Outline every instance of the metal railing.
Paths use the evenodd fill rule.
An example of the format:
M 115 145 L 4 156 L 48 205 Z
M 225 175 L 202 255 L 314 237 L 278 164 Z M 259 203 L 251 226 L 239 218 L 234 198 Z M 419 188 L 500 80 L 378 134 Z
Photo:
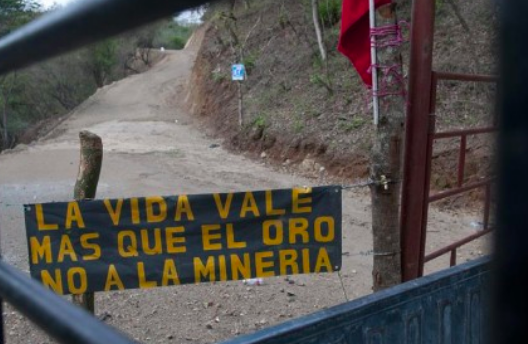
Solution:
M 363 344 L 382 343 L 403 343 L 407 344 L 430 343 L 481 343 L 485 342 L 489 320 L 489 290 L 488 285 L 491 274 L 491 264 L 488 258 L 471 262 L 424 277 L 418 280 L 406 283 L 342 304 L 250 334 L 229 340 L 222 344 L 288 344 L 313 343 L 324 344 L 347 343 Z
M 85 311 L 49 290 L 16 269 L 0 261 L 0 295 L 15 308 L 49 334 L 62 343 L 95 344 L 129 344 L 134 342 L 101 322 Z M 0 337 L 0 342 L 3 343 L 4 339 Z
M 82 1 L 46 15 L 0 39 L 0 75 L 32 64 L 139 26 L 203 4 L 210 1 L 200 0 L 91 0 Z M 2 301 L 6 301 L 61 343 L 91 344 L 110 344 L 133 343 L 133 341 L 104 324 L 86 312 L 50 291 L 24 274 L 0 260 L 0 344 L 4 343 Z
M 426 167 L 426 190 L 424 198 L 425 210 L 425 216 L 423 221 L 421 230 L 423 239 L 422 251 L 424 255 L 422 262 L 420 264 L 420 276 L 423 272 L 425 263 L 429 262 L 446 254 L 450 253 L 450 265 L 451 267 L 457 264 L 457 250 L 461 247 L 482 237 L 490 233 L 492 229 L 489 224 L 491 203 L 491 188 L 495 178 L 490 176 L 465 184 L 467 141 L 468 136 L 473 136 L 485 134 L 492 134 L 498 131 L 497 126 L 491 126 L 479 128 L 473 128 L 440 132 L 436 132 L 436 104 L 437 98 L 436 93 L 439 81 L 453 81 L 468 82 L 495 83 L 498 81 L 497 77 L 488 75 L 477 75 L 439 72 L 432 72 L 431 95 L 431 101 L 429 121 L 428 125 Z M 466 193 L 477 189 L 484 189 L 483 224 L 482 231 L 468 236 L 426 255 L 425 252 L 425 244 L 427 228 L 427 216 L 430 203 Z M 443 139 L 455 139 L 459 138 L 458 158 L 456 187 L 430 195 L 430 187 L 434 142 Z

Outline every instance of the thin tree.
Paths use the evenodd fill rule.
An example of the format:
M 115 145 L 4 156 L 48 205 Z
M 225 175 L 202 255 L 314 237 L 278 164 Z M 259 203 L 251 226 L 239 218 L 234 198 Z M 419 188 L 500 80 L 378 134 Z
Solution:
M 311 0 L 313 21 L 317 39 L 318 44 L 322 61 L 326 61 L 327 57 L 327 53 L 325 45 L 324 45 L 322 28 L 321 26 L 319 12 L 319 0 Z

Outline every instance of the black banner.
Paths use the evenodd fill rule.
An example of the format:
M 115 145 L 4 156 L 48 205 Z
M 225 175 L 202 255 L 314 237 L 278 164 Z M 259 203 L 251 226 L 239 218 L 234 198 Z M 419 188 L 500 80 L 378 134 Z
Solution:
M 328 272 L 341 270 L 341 187 L 302 188 L 221 194 L 187 195 L 122 199 L 111 199 L 25 205 L 25 214 L 31 275 L 58 294 L 79 294 L 87 292 L 145 288 L 193 283 L 234 280 L 283 275 Z

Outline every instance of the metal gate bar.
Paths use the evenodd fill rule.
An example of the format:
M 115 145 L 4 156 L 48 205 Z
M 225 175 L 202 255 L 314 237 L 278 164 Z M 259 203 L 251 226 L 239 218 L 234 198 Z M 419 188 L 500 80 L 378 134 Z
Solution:
M 12 33 L 0 39 L 0 75 L 69 51 L 153 21 L 163 18 L 190 8 L 199 6 L 211 1 L 201 0 L 83 0 L 43 16 Z
M 420 264 L 419 276 L 423 275 L 424 267 L 425 263 L 444 255 L 450 252 L 450 266 L 456 265 L 457 261 L 456 257 L 457 249 L 491 232 L 491 228 L 489 228 L 489 221 L 491 202 L 491 185 L 495 179 L 494 177 L 485 177 L 475 182 L 464 184 L 467 143 L 468 136 L 495 133 L 498 129 L 493 126 L 440 132 L 436 132 L 436 111 L 437 89 L 439 81 L 484 82 L 489 83 L 493 83 L 497 82 L 497 77 L 488 75 L 475 75 L 452 73 L 445 73 L 432 71 L 431 96 L 431 102 L 428 126 L 427 152 L 427 156 L 425 165 L 426 169 L 426 179 L 424 203 L 425 213 L 420 231 L 423 238 L 420 255 L 424 257 Z M 430 203 L 458 195 L 466 193 L 473 190 L 484 188 L 483 230 L 479 232 L 459 240 L 447 246 L 437 250 L 427 255 L 425 253 L 428 219 L 428 210 Z M 434 143 L 436 140 L 460 138 L 458 155 L 457 178 L 457 187 L 431 195 L 430 192 L 430 184 L 432 169 L 432 163 Z
M 0 260 L 0 296 L 50 335 L 57 339 L 62 343 L 91 344 L 130 344 L 136 343 L 99 321 L 88 313 L 49 290 L 44 288 L 41 284 Z M 4 339 L 0 338 L 1 343 Z
M 373 344 L 379 343 L 400 344 L 439 343 L 484 343 L 489 327 L 489 280 L 491 276 L 491 264 L 488 257 L 467 263 L 424 277 L 412 282 L 401 284 L 377 293 L 268 328 L 223 342 L 223 344 Z
M 451 252 L 451 265 L 456 264 L 456 249 L 467 242 L 470 237 L 462 239 L 453 244 L 426 257 L 425 253 L 427 221 L 430 203 L 451 196 L 478 188 L 485 188 L 484 213 L 485 232 L 489 226 L 491 187 L 492 179 L 488 178 L 464 186 L 467 140 L 467 136 L 494 132 L 497 128 L 491 127 L 435 133 L 435 115 L 437 84 L 441 80 L 468 82 L 496 82 L 498 77 L 487 75 L 479 75 L 439 72 L 434 72 L 432 67 L 435 15 L 435 0 L 424 0 L 422 1 L 413 1 L 411 36 L 411 50 L 409 76 L 404 165 L 404 171 L 402 184 L 401 225 L 402 281 L 408 281 L 422 276 L 424 264 L 438 255 Z M 460 136 L 457 178 L 457 188 L 430 196 L 431 162 L 434 140 Z
M 435 0 L 421 0 L 412 2 L 411 46 L 407 110 L 404 167 L 402 186 L 401 223 L 402 280 L 407 281 L 419 277 L 420 267 L 423 263 L 423 258 L 421 254 L 422 240 L 421 228 L 423 219 L 427 217 L 427 208 L 424 203 L 425 187 L 428 183 L 425 165 L 427 154 L 428 125 L 432 94 L 426 90 L 432 90 L 432 63 L 435 15 Z

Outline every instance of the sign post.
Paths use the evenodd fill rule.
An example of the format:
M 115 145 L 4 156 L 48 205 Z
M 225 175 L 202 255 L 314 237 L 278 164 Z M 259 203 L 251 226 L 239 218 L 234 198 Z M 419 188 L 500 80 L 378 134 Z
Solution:
M 237 81 L 238 91 L 238 100 L 239 104 L 238 109 L 239 107 L 239 126 L 242 127 L 243 123 L 243 103 L 242 86 L 241 81 L 245 80 L 246 78 L 246 70 L 244 65 L 242 64 L 235 64 L 233 65 L 232 66 L 232 79 L 233 81 Z
M 99 178 L 102 164 L 103 150 L 102 141 L 100 137 L 88 131 L 81 131 L 79 135 L 81 148 L 80 151 L 80 159 L 78 177 L 74 189 L 74 198 L 77 200 L 91 199 L 95 198 Z M 95 308 L 95 296 L 93 292 L 87 292 L 73 296 L 73 302 L 77 304 L 94 314 Z

